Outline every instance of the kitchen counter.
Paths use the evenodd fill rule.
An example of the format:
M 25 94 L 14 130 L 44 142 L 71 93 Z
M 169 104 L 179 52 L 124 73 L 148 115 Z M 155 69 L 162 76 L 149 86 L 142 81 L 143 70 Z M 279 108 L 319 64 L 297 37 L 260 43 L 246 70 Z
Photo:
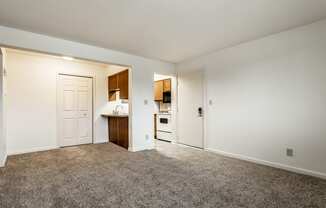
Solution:
M 126 114 L 101 114 L 101 116 L 106 117 L 127 117 L 130 115 Z

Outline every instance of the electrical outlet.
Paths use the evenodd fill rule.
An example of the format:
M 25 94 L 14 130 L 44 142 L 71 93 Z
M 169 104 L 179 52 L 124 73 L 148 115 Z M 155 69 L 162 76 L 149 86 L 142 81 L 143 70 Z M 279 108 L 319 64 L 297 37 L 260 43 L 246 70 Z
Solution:
M 210 106 L 211 104 L 212 106 L 213 102 L 210 98 L 209 103 Z
M 287 148 L 286 151 L 286 155 L 289 157 L 293 157 L 294 155 L 294 150 L 290 148 Z
M 144 101 L 144 105 L 147 105 L 148 104 L 148 100 L 146 98 Z

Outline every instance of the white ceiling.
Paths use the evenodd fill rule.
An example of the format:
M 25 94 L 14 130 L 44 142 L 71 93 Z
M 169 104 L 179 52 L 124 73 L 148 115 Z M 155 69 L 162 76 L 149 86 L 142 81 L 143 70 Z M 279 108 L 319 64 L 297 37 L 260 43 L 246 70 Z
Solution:
M 313 22 L 326 17 L 326 0 L 320 0 L 34 0 L 30 1 L 12 0 L 0 0 L 0 25 L 12 27 L 43 34 L 117 50 L 137 55 L 173 62 L 178 62 L 216 50 L 232 46 L 247 41 L 255 39 L 291 28 Z

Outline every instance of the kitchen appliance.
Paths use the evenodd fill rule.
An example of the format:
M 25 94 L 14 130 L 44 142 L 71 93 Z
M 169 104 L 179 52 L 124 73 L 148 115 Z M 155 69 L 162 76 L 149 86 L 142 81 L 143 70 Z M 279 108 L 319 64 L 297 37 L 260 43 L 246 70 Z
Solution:
M 165 91 L 167 92 L 163 92 L 163 103 L 171 103 L 171 91 Z
M 162 114 L 157 114 L 156 121 L 156 135 L 157 139 L 168 141 L 172 141 L 173 139 L 172 129 L 171 114 L 160 113 Z

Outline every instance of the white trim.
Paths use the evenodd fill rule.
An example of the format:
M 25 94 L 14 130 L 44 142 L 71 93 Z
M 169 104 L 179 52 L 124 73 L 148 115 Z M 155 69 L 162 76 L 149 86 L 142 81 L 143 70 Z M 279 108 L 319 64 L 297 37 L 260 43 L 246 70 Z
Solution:
M 5 154 L 3 159 L 4 160 L 0 161 L 0 167 L 5 167 L 7 159 L 7 154 Z
M 208 106 L 207 102 L 208 98 L 207 93 L 207 82 L 206 71 L 206 67 L 202 67 L 203 75 L 202 80 L 203 78 L 203 99 L 202 103 L 203 107 L 203 137 L 202 139 L 203 147 L 201 148 L 205 149 L 207 145 L 207 134 L 208 114 Z
M 110 142 L 107 140 L 109 139 L 99 139 L 101 140 L 96 140 L 92 143 L 95 144 L 102 144 Z
M 132 152 L 136 152 L 140 151 L 149 150 L 155 149 L 155 145 L 153 144 L 149 146 L 142 146 L 134 147 L 130 147 L 129 146 L 128 151 Z
M 287 171 L 294 172 L 300 174 L 307 175 L 320 178 L 322 179 L 326 179 L 326 173 L 319 172 L 305 169 L 295 167 L 278 163 L 268 161 L 255 158 L 242 155 L 238 154 L 231 153 L 223 151 L 217 150 L 210 148 L 206 148 L 205 151 L 207 151 L 225 156 L 250 162 L 275 168 L 282 169 Z
M 26 149 L 15 151 L 11 151 L 13 152 L 9 151 L 8 153 L 9 157 L 11 155 L 16 155 L 28 153 L 38 152 L 51 150 L 60 148 L 57 146 L 48 146 L 46 147 L 38 147 Z
M 182 147 L 187 148 L 191 148 L 192 149 L 201 151 L 204 150 L 203 148 L 191 146 L 185 144 L 179 143 L 172 143 Z

